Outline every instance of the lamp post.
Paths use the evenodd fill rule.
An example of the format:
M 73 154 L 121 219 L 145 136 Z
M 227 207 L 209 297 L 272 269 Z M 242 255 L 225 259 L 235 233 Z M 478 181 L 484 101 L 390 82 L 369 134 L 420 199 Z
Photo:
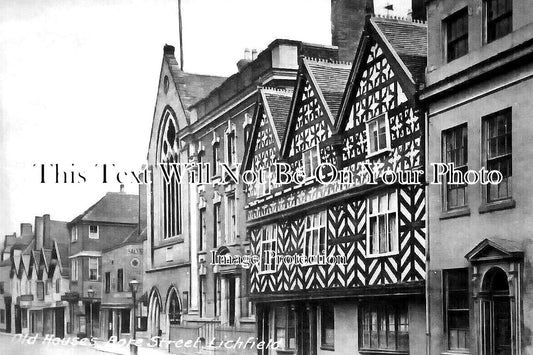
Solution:
M 136 316 L 136 295 L 140 283 L 136 279 L 132 279 L 129 283 L 131 292 L 132 292 L 133 310 L 133 338 L 134 342 L 130 345 L 130 354 L 133 355 L 137 355 L 136 334 L 136 321 L 137 323 Z
M 89 287 L 87 293 L 90 300 L 90 337 L 92 341 L 93 335 L 93 310 L 92 305 L 93 299 L 95 292 L 92 288 L 93 287 Z

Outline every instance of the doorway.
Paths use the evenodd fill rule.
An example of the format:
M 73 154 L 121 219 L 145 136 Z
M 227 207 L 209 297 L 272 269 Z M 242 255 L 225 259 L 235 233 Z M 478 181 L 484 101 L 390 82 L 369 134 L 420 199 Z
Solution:
M 501 268 L 493 268 L 486 273 L 483 283 L 481 304 L 482 326 L 482 342 L 484 355 L 512 355 L 511 312 L 511 306 L 507 274 Z
M 60 307 L 59 308 L 55 308 L 55 333 L 56 337 L 60 338 L 64 338 L 64 310 L 66 308 Z

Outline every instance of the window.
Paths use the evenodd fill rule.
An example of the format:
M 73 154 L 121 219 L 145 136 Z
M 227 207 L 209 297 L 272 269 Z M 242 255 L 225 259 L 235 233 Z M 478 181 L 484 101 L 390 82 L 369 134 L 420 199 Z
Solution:
M 71 242 L 77 241 L 78 239 L 78 228 L 77 226 L 73 226 L 71 229 Z
M 161 175 L 162 197 L 161 227 L 163 239 L 171 238 L 177 236 L 181 233 L 182 222 L 181 209 L 181 184 L 178 184 L 176 173 L 171 164 L 179 163 L 180 147 L 180 143 L 177 134 L 175 120 L 171 113 L 167 111 L 164 118 L 165 124 L 164 134 L 162 135 L 161 150 L 161 163 L 166 165 L 168 172 L 168 176 Z
M 200 279 L 200 286 L 199 284 L 200 292 L 200 317 L 206 317 L 207 301 L 206 284 L 206 280 L 205 276 L 201 276 Z
M 4 283 L 2 280 L 0 283 L 0 294 L 4 294 Z
M 486 24 L 487 28 L 487 42 L 491 42 L 506 35 L 512 31 L 512 0 L 486 0 L 486 16 L 487 20 Z
M 275 334 L 274 332 L 275 340 L 282 349 L 296 349 L 296 315 L 294 311 L 289 309 L 286 307 L 276 307 L 274 315 Z
M 237 163 L 236 153 L 235 148 L 235 131 L 232 131 L 226 135 L 226 149 L 227 149 L 226 153 L 226 157 L 228 165 L 231 166 Z
M 397 208 L 397 196 L 396 191 L 384 193 L 367 199 L 367 212 L 368 218 L 367 223 L 367 255 L 382 255 L 398 252 Z
M 89 264 L 89 280 L 92 281 L 97 281 L 98 279 L 98 258 L 91 257 L 90 256 L 88 266 Z
M 486 202 L 492 202 L 512 197 L 511 196 L 512 164 L 512 153 L 511 110 L 507 109 L 488 116 L 483 119 L 483 126 L 484 148 L 487 170 L 499 170 L 503 176 L 503 181 L 497 185 L 488 184 L 486 190 Z
M 443 154 L 445 163 L 453 163 L 457 172 L 460 171 L 463 175 L 468 169 L 468 161 L 467 157 L 468 151 L 467 136 L 467 125 L 465 124 L 448 130 L 443 133 Z M 467 184 L 454 184 L 446 183 L 444 186 L 444 209 L 449 210 L 466 206 L 467 202 Z
M 360 350 L 367 350 L 409 351 L 409 330 L 407 304 L 403 302 L 388 303 L 371 303 L 362 305 L 359 313 L 362 336 L 360 336 Z
M 173 290 L 170 297 L 169 312 L 169 321 L 171 325 L 179 325 L 181 322 L 181 309 L 178 297 L 176 292 L 177 291 Z
M 310 148 L 302 152 L 302 164 L 304 173 L 306 178 L 310 178 L 314 177 L 315 170 L 319 166 L 320 162 L 319 149 L 318 145 Z
M 277 250 L 277 225 L 273 224 L 264 226 L 261 232 L 260 255 L 260 273 L 268 273 L 276 271 L 276 261 L 275 254 Z
M 117 270 L 117 292 L 123 292 L 124 290 L 123 272 L 123 269 L 121 268 Z
M 305 227 L 305 241 L 304 254 L 308 257 L 312 256 L 317 255 L 325 254 L 326 250 L 326 211 L 321 211 L 321 212 L 306 216 Z
M 448 62 L 452 61 L 468 53 L 468 9 L 464 8 L 446 19 L 446 26 L 447 58 Z
M 215 249 L 218 246 L 219 242 L 219 238 L 221 238 L 221 224 L 220 207 L 220 203 L 213 204 L 214 208 L 214 217 L 213 221 L 214 225 L 214 232 L 213 241 Z
M 37 281 L 36 286 L 37 299 L 40 301 L 43 301 L 44 299 L 44 282 L 42 281 Z
M 390 143 L 389 124 L 386 112 L 378 116 L 370 120 L 366 123 L 367 143 L 367 147 L 368 155 L 375 155 L 390 149 Z
M 74 281 L 78 281 L 79 275 L 78 276 L 79 264 L 79 259 L 75 258 L 73 259 L 71 259 L 71 280 Z
M 49 295 L 52 288 L 52 285 L 51 280 L 47 280 L 45 284 L 45 295 Z
M 55 288 L 56 288 L 55 292 L 59 294 L 61 291 L 61 279 L 56 279 Z
M 324 303 L 321 307 L 321 340 L 322 348 L 334 349 L 334 307 L 330 304 Z
M 226 230 L 227 228 L 226 235 L 226 243 L 234 243 L 236 239 L 236 212 L 235 199 L 235 195 L 226 195 Z
M 444 275 L 445 287 L 445 312 L 448 343 L 449 350 L 464 350 L 469 348 L 469 303 L 468 280 L 468 269 L 446 270 Z
M 25 309 L 21 309 L 21 327 L 24 328 L 28 328 L 28 311 Z
M 0 309 L 0 323 L 5 324 L 6 322 L 6 314 L 4 309 Z
M 99 229 L 98 225 L 90 225 L 89 228 L 89 238 L 92 239 L 99 239 Z
M 105 293 L 110 293 L 111 277 L 111 276 L 110 272 L 106 272 L 105 275 Z
M 215 306 L 214 304 L 215 310 L 215 316 L 217 317 L 221 315 L 221 280 L 220 275 L 215 275 L 214 280 L 214 290 Z
M 219 164 L 219 143 L 217 142 L 213 144 L 213 165 L 212 170 L 213 168 L 213 173 L 215 176 L 219 174 L 220 173 Z
M 200 226 L 199 230 L 200 236 L 199 240 L 200 250 L 206 250 L 207 248 L 206 242 L 207 236 L 207 225 L 206 214 L 206 210 L 207 209 L 203 208 L 199 210 L 199 218 Z

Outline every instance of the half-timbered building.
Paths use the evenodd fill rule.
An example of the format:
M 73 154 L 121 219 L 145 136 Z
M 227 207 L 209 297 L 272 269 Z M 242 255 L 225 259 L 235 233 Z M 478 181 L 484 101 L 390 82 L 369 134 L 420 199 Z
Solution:
M 424 352 L 424 283 L 426 275 L 425 198 L 423 181 L 424 157 L 423 116 L 417 105 L 417 86 L 424 73 L 426 54 L 426 26 L 422 23 L 395 19 L 374 17 L 367 20 L 353 64 L 301 58 L 297 81 L 286 117 L 286 130 L 279 132 L 282 127 L 269 109 L 268 89 L 262 91 L 263 105 L 259 105 L 255 117 L 254 130 L 244 168 L 267 172 L 272 179 L 249 186 L 247 192 L 247 231 L 253 255 L 259 255 L 259 261 L 251 266 L 251 293 L 257 307 L 258 337 L 263 340 L 272 339 L 277 342 L 278 350 L 261 350 L 261 354 L 319 354 L 323 353 L 352 354 L 381 352 L 418 354 Z M 276 167 L 285 171 L 300 172 L 299 180 L 284 181 L 275 177 Z

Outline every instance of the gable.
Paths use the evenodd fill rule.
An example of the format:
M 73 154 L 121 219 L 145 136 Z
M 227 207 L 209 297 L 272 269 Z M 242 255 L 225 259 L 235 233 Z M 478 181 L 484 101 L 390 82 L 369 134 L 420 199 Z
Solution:
M 376 168 L 380 170 L 375 172 L 393 171 L 397 172 L 410 170 L 419 167 L 423 164 L 422 151 L 422 115 L 415 107 L 415 101 L 406 88 L 410 83 L 405 80 L 405 74 L 398 65 L 394 65 L 395 59 L 379 40 L 370 37 L 364 41 L 364 46 L 359 48 L 357 61 L 352 73 L 352 82 L 344 99 L 343 110 L 339 119 L 338 130 L 343 138 L 342 167 L 348 167 L 357 174 L 364 174 L 364 168 L 359 162 L 366 162 L 373 163 Z M 389 149 L 378 155 L 371 155 L 368 151 L 368 140 L 367 123 L 385 113 Z
M 317 90 L 312 84 L 308 77 L 301 79 L 301 87 L 296 98 L 294 107 L 291 113 L 293 115 L 290 119 L 291 123 L 289 127 L 289 131 L 286 133 L 288 138 L 288 155 L 293 156 L 300 153 L 305 150 L 317 145 L 328 138 L 332 136 L 332 129 L 325 109 L 317 94 Z

